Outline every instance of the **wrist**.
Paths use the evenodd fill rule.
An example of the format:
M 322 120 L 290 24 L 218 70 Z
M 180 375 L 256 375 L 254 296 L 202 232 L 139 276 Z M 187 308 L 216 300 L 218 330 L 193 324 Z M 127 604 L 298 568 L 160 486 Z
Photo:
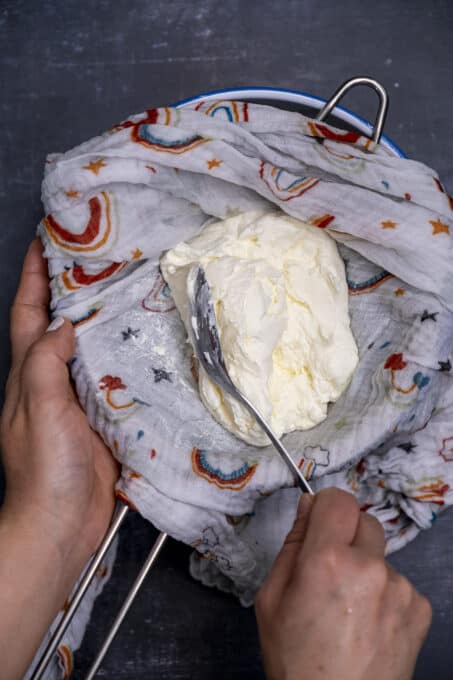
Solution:
M 24 566 L 33 565 L 33 570 L 37 577 L 44 579 L 49 578 L 47 588 L 51 588 L 57 599 L 61 596 L 64 600 L 84 567 L 90 555 L 83 545 L 78 545 L 73 535 L 61 528 L 57 529 L 54 518 L 49 517 L 31 504 L 17 508 L 6 499 L 5 503 L 0 512 L 0 538 L 1 552 L 8 549 L 20 559 L 25 559 Z M 21 570 L 21 563 L 16 566 Z
M 36 651 L 55 617 L 62 608 L 83 566 L 71 559 L 65 564 L 62 554 L 52 541 L 48 540 L 30 518 L 23 515 L 18 516 L 2 510 L 0 514 L 0 656 L 2 660 L 2 678 L 14 678 L 23 677 Z

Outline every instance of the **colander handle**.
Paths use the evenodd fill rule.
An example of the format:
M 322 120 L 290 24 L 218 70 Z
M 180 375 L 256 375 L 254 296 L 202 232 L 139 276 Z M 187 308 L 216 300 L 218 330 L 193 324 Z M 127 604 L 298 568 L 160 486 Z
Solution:
M 317 120 L 322 121 L 331 113 L 334 108 L 346 93 L 354 87 L 364 85 L 373 89 L 378 94 L 379 100 L 379 107 L 372 130 L 371 138 L 374 143 L 378 143 L 382 135 L 388 109 L 388 94 L 384 87 L 376 80 L 368 77 L 354 77 L 343 83 L 321 109 L 316 117 Z

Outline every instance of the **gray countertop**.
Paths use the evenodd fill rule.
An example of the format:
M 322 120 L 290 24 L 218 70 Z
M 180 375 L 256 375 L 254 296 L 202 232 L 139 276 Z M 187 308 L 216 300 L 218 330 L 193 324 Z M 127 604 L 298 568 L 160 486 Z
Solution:
M 346 77 L 365 74 L 378 78 L 389 90 L 391 105 L 385 132 L 411 156 L 435 167 L 449 190 L 453 192 L 453 93 L 451 77 L 453 62 L 453 3 L 449 0 L 382 0 L 378 3 L 356 0 L 316 2 L 312 0 L 235 0 L 219 3 L 212 0 L 97 0 L 36 1 L 32 0 L 1 0 L 0 5 L 0 224 L 1 355 L 0 360 L 0 391 L 4 385 L 9 364 L 8 310 L 16 287 L 22 259 L 41 214 L 40 185 L 46 153 L 67 150 L 134 113 L 208 90 L 234 86 L 265 85 L 298 89 L 327 98 Z M 187 572 L 188 548 L 172 541 L 154 569 L 104 663 L 98 677 L 132 680 L 151 677 L 164 679 L 262 678 L 253 611 L 242 609 L 234 599 L 193 582 Z M 417 667 L 416 679 L 452 680 L 453 674 L 453 514 L 446 512 L 435 527 L 391 559 L 430 599 L 434 608 L 434 622 Z M 120 554 L 113 577 L 96 606 L 82 650 L 76 655 L 75 679 L 82 677 L 153 539 L 155 531 L 137 516 L 130 516 L 122 532 Z M 345 105 L 373 119 L 376 102 L 373 93 L 352 92 Z

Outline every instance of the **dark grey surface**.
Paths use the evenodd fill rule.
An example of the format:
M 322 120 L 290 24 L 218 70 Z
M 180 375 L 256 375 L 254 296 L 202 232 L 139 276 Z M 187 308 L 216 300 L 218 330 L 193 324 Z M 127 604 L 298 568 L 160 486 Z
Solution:
M 210 0 L 128 0 L 0 1 L 0 286 L 1 314 L 0 390 L 10 364 L 7 338 L 8 310 L 17 282 L 23 255 L 41 214 L 40 184 L 46 152 L 67 150 L 133 113 L 207 90 L 229 86 L 268 85 L 298 89 L 327 97 L 337 85 L 351 75 L 368 74 L 380 79 L 390 92 L 391 108 L 385 131 L 412 157 L 437 167 L 448 189 L 453 192 L 453 91 L 451 81 L 453 62 L 453 3 L 449 0 L 382 0 L 378 3 L 358 0 L 316 2 L 312 0 L 238 0 L 220 3 Z M 252 610 L 242 610 L 233 599 L 195 584 L 186 573 L 188 549 L 173 543 L 153 571 L 98 676 L 128 680 L 152 677 L 163 679 L 262 678 Z M 453 678 L 453 515 L 446 513 L 438 524 L 391 560 L 429 597 L 434 607 L 434 624 L 417 666 L 416 680 Z M 83 648 L 76 658 L 76 678 L 81 678 L 151 543 L 153 531 L 138 518 L 131 517 L 124 532 L 116 571 L 102 599 L 98 602 Z M 372 118 L 375 102 L 371 93 L 355 94 L 344 104 Z

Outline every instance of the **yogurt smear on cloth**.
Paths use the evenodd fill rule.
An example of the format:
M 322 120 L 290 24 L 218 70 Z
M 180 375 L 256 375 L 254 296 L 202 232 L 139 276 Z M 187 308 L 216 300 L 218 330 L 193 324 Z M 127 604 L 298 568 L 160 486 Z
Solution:
M 326 418 L 328 404 L 337 400 L 348 385 L 358 361 L 358 350 L 350 328 L 347 285 L 344 264 L 333 239 L 324 231 L 275 210 L 271 212 L 249 212 L 208 224 L 198 235 L 166 252 L 161 260 L 161 271 L 170 288 L 180 314 L 187 328 L 190 322 L 188 305 L 187 278 L 192 265 L 202 264 L 210 286 L 224 359 L 232 380 L 257 408 L 279 437 L 285 433 L 311 428 Z M 268 438 L 247 411 L 236 400 L 220 390 L 200 367 L 199 390 L 204 405 L 218 422 L 247 443 L 258 446 L 268 446 Z

